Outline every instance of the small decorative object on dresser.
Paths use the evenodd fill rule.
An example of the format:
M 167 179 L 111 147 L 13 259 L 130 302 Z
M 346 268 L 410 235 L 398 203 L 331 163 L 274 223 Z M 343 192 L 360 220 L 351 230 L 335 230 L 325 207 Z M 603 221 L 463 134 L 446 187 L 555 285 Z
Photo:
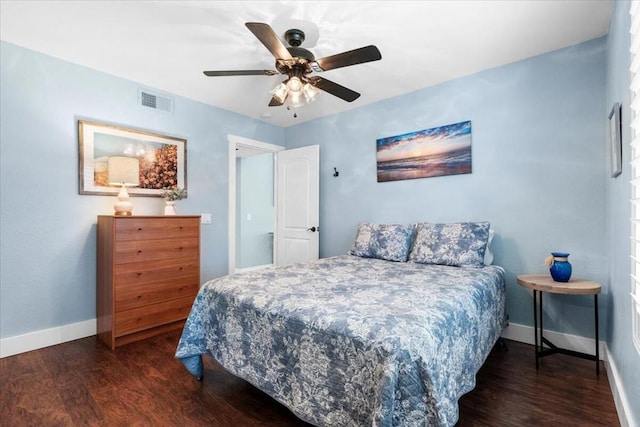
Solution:
M 175 201 L 181 200 L 187 197 L 187 193 L 186 189 L 182 188 L 162 188 L 162 195 L 166 202 L 164 210 L 164 215 L 178 215 L 175 207 Z
M 122 187 L 117 197 L 118 201 L 114 204 L 114 214 L 128 216 L 132 215 L 133 204 L 129 201 L 130 198 L 126 189 L 127 186 L 139 186 L 139 161 L 137 158 L 121 156 L 113 156 L 108 158 L 108 177 L 109 185 L 117 185 Z
M 175 206 L 175 201 L 165 201 L 164 214 L 165 216 L 176 215 L 177 215 L 177 212 Z
M 97 334 L 111 349 L 172 330 L 182 328 L 199 288 L 200 278 L 200 216 L 98 216 L 97 261 Z
M 561 282 L 569 282 L 572 272 L 572 267 L 570 262 L 568 261 L 569 253 L 557 252 L 552 252 L 550 257 L 547 257 L 546 262 L 547 266 L 550 267 L 550 273 L 554 281 Z

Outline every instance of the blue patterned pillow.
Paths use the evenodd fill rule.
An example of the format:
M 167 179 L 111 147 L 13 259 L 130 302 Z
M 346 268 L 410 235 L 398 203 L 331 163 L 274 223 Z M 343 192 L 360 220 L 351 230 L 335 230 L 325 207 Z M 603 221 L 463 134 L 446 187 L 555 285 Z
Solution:
M 407 261 L 414 229 L 414 225 L 373 224 L 374 223 L 361 223 L 358 227 L 356 238 L 350 252 L 353 255 L 362 257 L 375 258 L 392 261 L 399 261 L 403 262 Z
M 416 225 L 416 234 L 415 241 L 408 260 L 417 263 L 446 265 L 452 266 L 483 267 L 485 251 L 487 246 L 490 226 L 489 222 L 465 222 L 463 223 L 433 224 L 427 223 L 420 223 Z

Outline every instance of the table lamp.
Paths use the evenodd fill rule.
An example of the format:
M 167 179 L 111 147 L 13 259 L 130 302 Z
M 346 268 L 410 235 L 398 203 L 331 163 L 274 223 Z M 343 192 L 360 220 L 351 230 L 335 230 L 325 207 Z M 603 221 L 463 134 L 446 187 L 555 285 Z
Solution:
M 127 186 L 131 187 L 139 185 L 139 159 L 131 157 L 114 156 L 108 158 L 108 181 L 110 185 L 121 185 L 121 189 L 117 197 L 118 201 L 114 204 L 114 214 L 120 216 L 132 216 L 132 204 L 129 200 L 129 196 L 126 190 Z

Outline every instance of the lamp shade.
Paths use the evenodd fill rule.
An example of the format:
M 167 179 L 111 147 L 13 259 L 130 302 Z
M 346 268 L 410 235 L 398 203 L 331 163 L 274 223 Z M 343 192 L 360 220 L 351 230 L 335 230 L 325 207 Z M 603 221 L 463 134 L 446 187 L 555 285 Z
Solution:
M 272 90 L 271 93 L 281 104 L 285 102 L 286 99 L 288 94 L 288 90 L 287 86 L 283 83 L 280 83 L 277 87 Z
M 298 92 L 302 90 L 303 85 L 300 79 L 299 78 L 294 76 L 289 79 L 286 84 L 287 88 L 292 92 Z
M 110 185 L 114 185 L 135 186 L 139 185 L 139 160 L 136 158 L 119 156 L 108 157 L 108 181 Z

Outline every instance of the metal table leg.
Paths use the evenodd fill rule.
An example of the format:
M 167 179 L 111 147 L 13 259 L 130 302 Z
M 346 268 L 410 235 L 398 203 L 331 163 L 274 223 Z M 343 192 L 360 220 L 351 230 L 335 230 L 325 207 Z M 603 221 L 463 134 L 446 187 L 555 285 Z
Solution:
M 598 310 L 598 295 L 594 293 L 594 299 L 595 321 L 595 352 L 596 370 L 596 374 L 599 375 L 599 333 Z
M 533 303 L 534 325 L 534 341 L 535 355 L 536 371 L 539 367 L 538 356 L 538 325 L 537 318 L 538 320 L 537 303 L 537 297 L 538 291 L 533 289 Z
M 544 338 L 543 315 L 543 292 L 539 290 L 538 294 L 539 302 L 538 306 L 539 314 L 539 351 L 537 356 L 539 359 L 541 353 L 544 349 L 544 344 L 545 338 Z

